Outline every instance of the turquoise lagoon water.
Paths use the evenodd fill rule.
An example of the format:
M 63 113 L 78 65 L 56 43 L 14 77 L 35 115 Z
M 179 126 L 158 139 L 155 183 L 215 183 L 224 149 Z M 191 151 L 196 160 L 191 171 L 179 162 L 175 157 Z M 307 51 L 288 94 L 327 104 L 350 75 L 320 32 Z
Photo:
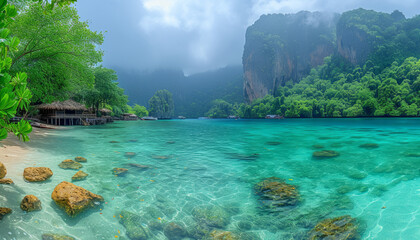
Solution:
M 78 239 L 127 239 L 125 229 L 119 222 L 119 212 L 126 210 L 142 216 L 140 224 L 147 229 L 154 222 L 178 222 L 191 231 L 195 226 L 196 220 L 192 214 L 195 208 L 214 205 L 225 209 L 229 215 L 225 230 L 248 232 L 261 239 L 304 239 L 306 233 L 321 219 L 349 214 L 359 220 L 362 239 L 401 240 L 420 239 L 420 119 L 288 119 L 284 120 L 187 120 L 122 122 L 96 127 L 75 127 L 57 131 L 50 131 L 48 138 L 29 143 L 35 149 L 20 163 L 8 170 L 10 174 L 21 176 L 24 168 L 31 166 L 46 166 L 53 170 L 54 176 L 46 183 L 28 183 L 21 179 L 14 179 L 15 186 L 0 185 L 0 205 L 12 208 L 14 212 L 0 222 L 0 239 L 40 239 L 42 233 L 52 232 L 70 235 Z M 104 197 L 105 203 L 74 218 L 70 218 L 51 201 L 51 192 L 60 181 L 70 181 L 76 170 L 63 170 L 57 166 L 60 161 L 82 155 L 89 160 L 82 169 L 90 175 L 87 179 L 76 184 Z M 265 178 L 274 176 L 284 179 L 289 183 L 297 186 L 302 199 L 298 206 L 286 212 L 270 213 L 263 209 L 253 191 L 254 184 Z M 27 194 L 34 194 L 42 200 L 43 210 L 26 214 L 19 209 L 20 200 Z M 313 145 L 321 145 L 316 147 L 340 152 L 340 157 L 319 160 L 312 158 L 312 153 L 317 150 Z M 113 167 L 124 167 L 130 169 L 124 177 L 115 177 L 112 172 Z M 148 165 L 150 169 L 142 171 L 129 166 L 129 163 Z M 154 231 L 150 239 L 167 239 L 162 231 Z M 360 148 L 364 143 L 376 143 L 380 147 L 372 149 Z M 125 152 L 136 152 L 136 156 L 131 158 L 124 156 Z

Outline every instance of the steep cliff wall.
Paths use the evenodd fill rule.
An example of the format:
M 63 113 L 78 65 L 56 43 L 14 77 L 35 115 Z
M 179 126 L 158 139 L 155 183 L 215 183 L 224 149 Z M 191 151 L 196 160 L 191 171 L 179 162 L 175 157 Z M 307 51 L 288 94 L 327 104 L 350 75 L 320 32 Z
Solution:
M 244 91 L 245 99 L 252 101 L 257 98 L 263 97 L 267 94 L 274 94 L 278 86 L 283 85 L 288 81 L 297 82 L 309 73 L 311 68 L 322 64 L 325 57 L 330 55 L 334 52 L 335 46 L 335 27 L 339 16 L 335 14 L 326 14 L 317 12 L 313 13 L 307 12 L 299 12 L 299 13 L 286 15 L 280 14 L 264 15 L 251 26 L 247 29 L 246 40 L 243 57 L 244 77 Z
M 343 57 L 354 65 L 363 65 L 366 60 L 370 57 L 373 52 L 378 51 L 377 46 L 384 46 L 388 41 L 392 40 L 394 36 L 390 35 L 389 32 L 394 32 L 397 27 L 393 25 L 406 19 L 405 17 L 400 11 L 395 11 L 391 14 L 378 12 L 371 10 L 357 9 L 343 13 L 337 24 L 337 50 L 339 55 Z

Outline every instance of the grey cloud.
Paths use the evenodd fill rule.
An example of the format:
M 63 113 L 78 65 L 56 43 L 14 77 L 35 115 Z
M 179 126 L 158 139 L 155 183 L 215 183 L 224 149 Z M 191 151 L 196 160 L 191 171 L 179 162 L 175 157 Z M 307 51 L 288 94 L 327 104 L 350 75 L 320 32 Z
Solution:
M 326 0 L 118 0 L 79 0 L 76 5 L 82 20 L 88 20 L 91 29 L 98 31 L 105 31 L 105 42 L 102 47 L 105 53 L 104 60 L 104 66 L 141 70 L 151 70 L 159 68 L 170 69 L 181 69 L 188 73 L 200 72 L 225 66 L 241 64 L 241 59 L 245 37 L 246 28 L 263 14 L 272 13 L 294 13 L 302 10 L 336 12 L 341 12 L 361 7 L 380 11 L 389 12 L 397 9 L 410 17 L 417 14 L 417 0 L 352 0 L 348 1 Z

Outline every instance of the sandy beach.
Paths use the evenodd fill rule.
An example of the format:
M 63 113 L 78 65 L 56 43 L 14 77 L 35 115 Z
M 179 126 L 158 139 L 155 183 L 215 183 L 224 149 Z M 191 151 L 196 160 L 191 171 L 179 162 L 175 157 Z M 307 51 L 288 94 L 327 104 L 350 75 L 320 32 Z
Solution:
M 5 165 L 7 170 L 11 169 L 15 165 L 21 162 L 27 155 L 31 153 L 31 151 L 34 147 L 34 141 L 39 141 L 51 134 L 56 133 L 60 129 L 53 129 L 33 128 L 32 132 L 29 134 L 30 140 L 29 142 L 23 142 L 19 140 L 15 135 L 9 134 L 8 138 L 0 141 L 0 161 Z M 16 177 L 10 175 L 11 171 L 8 171 L 6 178 L 11 178 Z

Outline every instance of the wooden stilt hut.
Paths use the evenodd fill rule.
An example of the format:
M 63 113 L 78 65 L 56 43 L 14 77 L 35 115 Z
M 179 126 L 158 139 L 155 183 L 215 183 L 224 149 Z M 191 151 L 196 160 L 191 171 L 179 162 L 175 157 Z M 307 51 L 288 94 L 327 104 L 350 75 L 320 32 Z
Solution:
M 89 118 L 96 118 L 95 114 L 90 114 L 86 112 L 87 110 L 84 105 L 79 103 L 72 100 L 68 100 L 61 102 L 55 102 L 48 104 L 42 104 L 38 106 L 39 111 L 41 116 L 40 119 L 48 124 L 55 125 L 67 126 L 76 125 L 89 125 Z
M 106 119 L 107 124 L 109 122 L 113 122 L 113 119 L 111 115 L 112 111 L 108 109 L 104 108 L 103 108 L 98 111 L 101 113 L 101 117 L 105 119 Z

